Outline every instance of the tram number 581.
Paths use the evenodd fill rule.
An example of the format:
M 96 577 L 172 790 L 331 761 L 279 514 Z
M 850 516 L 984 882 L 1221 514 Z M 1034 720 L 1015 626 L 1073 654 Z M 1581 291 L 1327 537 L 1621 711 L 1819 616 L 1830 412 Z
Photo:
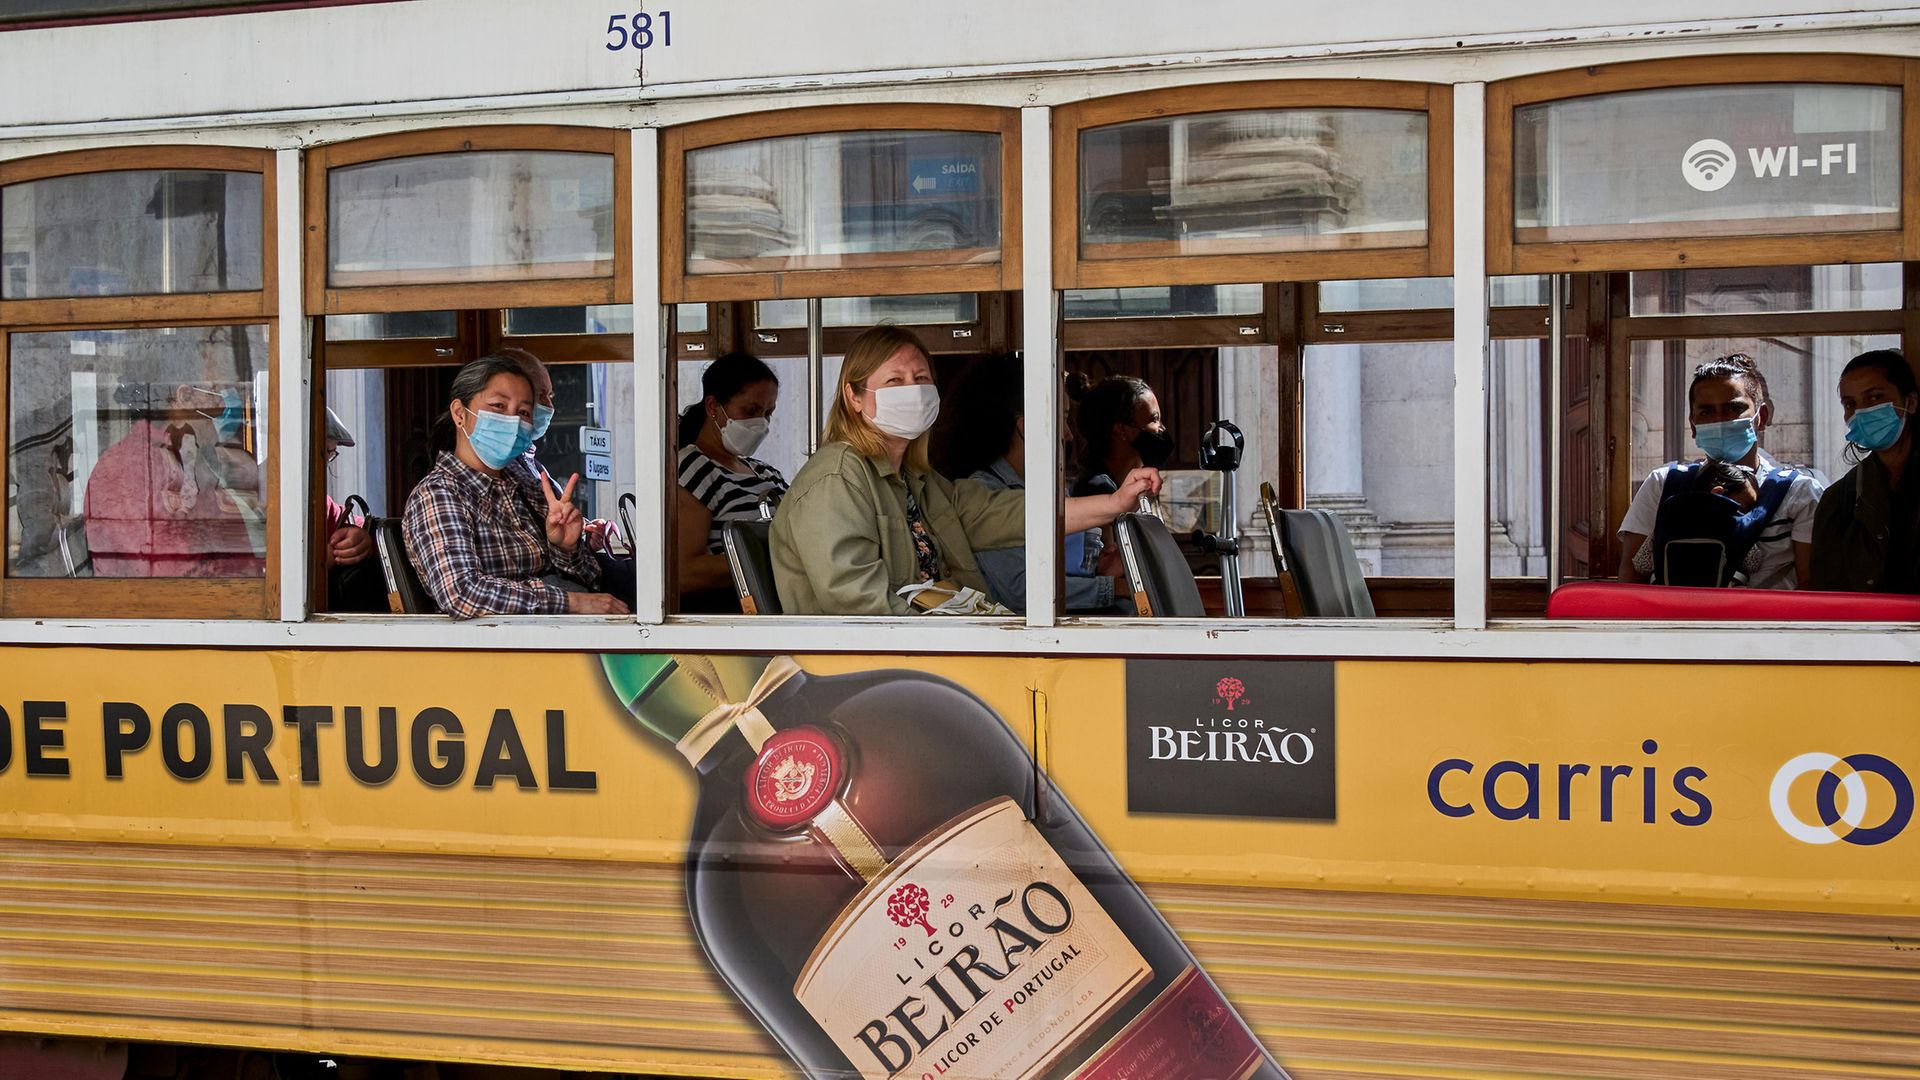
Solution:
M 608 40 L 605 47 L 608 51 L 619 51 L 627 49 L 643 50 L 657 46 L 666 47 L 672 44 L 670 11 L 661 11 L 656 14 L 642 11 L 631 14 L 615 14 L 610 17 L 607 29 Z

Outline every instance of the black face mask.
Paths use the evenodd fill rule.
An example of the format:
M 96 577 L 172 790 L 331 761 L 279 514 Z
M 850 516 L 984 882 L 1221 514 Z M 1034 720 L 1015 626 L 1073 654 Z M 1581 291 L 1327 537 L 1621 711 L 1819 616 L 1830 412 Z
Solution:
M 1144 467 L 1158 468 L 1164 465 L 1172 457 L 1174 450 L 1174 442 L 1168 433 L 1143 429 L 1130 445 L 1140 457 Z

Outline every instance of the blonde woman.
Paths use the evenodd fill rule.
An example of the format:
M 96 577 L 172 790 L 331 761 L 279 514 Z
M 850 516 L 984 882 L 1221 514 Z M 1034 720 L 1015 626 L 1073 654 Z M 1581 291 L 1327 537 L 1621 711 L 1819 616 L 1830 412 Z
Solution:
M 897 326 L 878 326 L 860 335 L 847 350 L 821 448 L 798 472 L 771 526 L 771 553 L 782 609 L 787 614 L 906 615 L 912 610 L 898 590 L 917 583 L 945 581 L 987 592 L 974 552 L 1024 544 L 1024 491 L 995 491 L 973 480 L 950 481 L 929 467 L 926 435 L 939 413 L 939 399 L 926 349 L 912 332 Z M 1153 469 L 1135 469 L 1112 493 L 1065 500 L 1065 530 L 1072 533 L 1104 524 L 1159 489 L 1159 474 Z

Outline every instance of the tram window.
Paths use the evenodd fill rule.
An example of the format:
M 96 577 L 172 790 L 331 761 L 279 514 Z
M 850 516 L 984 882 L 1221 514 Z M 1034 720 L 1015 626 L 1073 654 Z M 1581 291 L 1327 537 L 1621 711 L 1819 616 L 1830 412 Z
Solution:
M 865 327 L 887 322 L 903 325 L 922 325 L 976 322 L 979 317 L 978 296 L 971 293 L 861 297 L 831 297 L 823 299 L 821 311 L 822 325 L 832 327 Z M 807 327 L 807 301 L 803 300 L 758 301 L 755 305 L 755 326 L 761 329 L 794 329 Z
M 680 304 L 674 306 L 674 315 L 677 331 L 681 333 L 694 334 L 706 333 L 709 328 L 709 316 L 707 304 Z
M 698 274 L 913 265 L 996 260 L 1000 246 L 1000 140 L 997 134 L 957 131 L 851 131 L 771 138 L 695 149 L 686 154 L 686 271 Z
M 1065 290 L 1063 302 L 1064 316 L 1068 319 L 1154 318 L 1217 315 L 1259 315 L 1263 309 L 1263 287 L 1258 284 L 1143 287 Z
M 184 170 L 132 170 L 69 175 L 11 184 L 0 192 L 0 300 L 258 291 L 263 287 L 263 176 L 251 172 Z
M 1318 284 L 1318 309 L 1322 312 L 1348 312 L 1451 309 L 1453 305 L 1453 281 L 1447 277 L 1328 281 Z M 1547 305 L 1548 279 L 1537 275 L 1495 276 L 1488 280 L 1490 306 L 1495 307 L 1539 307 Z
M 263 578 L 268 554 L 269 502 L 268 372 L 272 365 L 265 325 L 17 332 L 8 337 L 8 510 L 6 574 L 15 578 Z
M 1838 478 L 1852 467 L 1845 457 L 1845 426 L 1836 395 L 1839 373 L 1848 360 L 1865 351 L 1900 347 L 1899 334 L 1875 335 L 1823 335 L 1637 340 L 1632 343 L 1632 418 L 1633 446 L 1630 482 L 1634 488 L 1664 462 L 1698 460 L 1700 453 L 1690 436 L 1686 390 L 1695 365 L 1737 352 L 1752 356 L 1766 380 L 1773 415 L 1761 437 L 1761 449 L 1781 465 L 1813 469 L 1825 483 Z
M 402 312 L 327 316 L 325 322 L 326 340 L 333 342 L 358 341 L 375 341 L 452 338 L 458 334 L 456 312 L 444 311 Z
M 766 438 L 749 455 L 773 467 L 785 478 L 790 479 L 806 461 L 809 430 L 806 413 L 807 361 L 805 357 L 761 356 L 761 360 L 773 371 L 778 381 L 777 404 L 772 414 Z M 678 362 L 675 415 L 679 417 L 703 402 L 702 377 L 712 360 Z M 825 380 L 830 387 L 832 375 L 837 374 L 839 356 L 826 358 L 831 362 Z M 680 433 L 675 431 L 673 450 L 681 449 Z
M 624 304 L 506 309 L 505 330 L 509 336 L 538 336 L 592 334 L 631 334 L 633 330 L 632 306 Z
M 1091 260 L 1154 253 L 1189 255 L 1415 246 L 1425 243 L 1427 227 L 1427 114 L 1421 111 L 1380 109 L 1291 109 L 1208 113 L 1133 121 L 1082 130 L 1079 156 L 1080 256 Z
M 823 438 L 846 357 L 830 353 L 821 363 L 822 409 L 817 418 L 807 416 L 808 361 L 802 356 L 762 356 L 778 381 L 777 388 L 764 388 L 764 380 L 734 389 L 734 398 L 719 401 L 729 424 L 757 417 L 769 402 L 760 396 L 770 389 L 774 409 L 766 436 L 746 453 L 725 443 L 720 417 L 705 409 L 704 377 L 731 361 L 680 361 L 676 374 L 676 400 L 693 446 L 679 447 L 681 432 L 675 432 L 677 471 L 689 481 L 676 492 L 676 529 L 686 528 L 687 537 L 674 539 L 676 611 L 689 614 L 739 612 L 733 570 L 718 550 L 724 520 L 755 520 L 757 495 L 774 504 L 807 464 L 806 446 L 811 429 Z M 1017 364 L 1007 359 L 935 352 L 928 366 L 942 400 L 938 423 L 928 436 L 930 463 L 947 480 L 963 479 L 993 466 L 1004 454 L 1019 460 L 1013 426 L 1023 386 Z M 1004 506 L 968 540 L 993 542 L 999 554 L 941 566 L 935 584 L 972 587 L 983 614 L 991 594 L 1023 600 L 1012 592 L 1024 577 L 1024 554 L 1017 546 L 1025 519 Z M 879 587 L 870 595 L 847 594 L 843 583 L 809 579 L 809 587 L 823 612 L 903 613 L 906 605 Z M 944 480 L 936 480 L 923 510 L 932 526 L 955 528 Z M 728 457 L 751 457 L 751 474 L 726 463 Z M 904 570 L 889 564 L 881 576 Z M 950 315 L 961 305 L 949 304 L 944 314 Z M 716 377 L 717 388 L 733 376 Z
M 1897 86 L 1766 84 L 1653 89 L 1578 97 L 1517 108 L 1513 120 L 1515 243 L 1527 243 L 1899 229 L 1901 219 L 1901 89 Z
M 1540 408 L 1548 393 L 1548 358 L 1544 339 L 1502 339 L 1489 342 L 1488 506 L 1490 575 L 1496 579 L 1540 579 L 1548 577 L 1549 527 L 1547 437 L 1545 419 Z M 1501 609 L 1508 600 L 1497 596 L 1496 615 L 1514 614 Z M 1540 595 L 1536 582 L 1530 595 Z
M 409 495 L 442 453 L 451 449 L 451 432 L 445 423 L 451 382 L 459 364 L 328 371 L 326 379 L 327 404 L 356 443 L 332 456 L 326 466 L 324 496 L 338 502 L 359 494 L 377 517 L 403 515 Z M 634 430 L 632 365 L 568 362 L 565 348 L 557 343 L 551 350 L 534 346 L 553 382 L 553 417 L 548 431 L 535 446 L 537 462 L 561 485 L 576 474 L 580 475 L 573 498 L 587 518 L 617 519 L 616 503 L 619 493 L 635 490 L 630 439 Z M 585 428 L 606 429 L 611 453 L 601 453 L 585 446 Z
M 1303 350 L 1303 411 L 1304 493 L 1307 507 L 1330 509 L 1343 520 L 1367 576 L 1451 576 L 1453 569 L 1452 345 L 1447 341 L 1352 344 L 1313 344 Z
M 1796 266 L 1728 269 L 1716 268 L 1639 272 L 1631 274 L 1631 310 L 1633 315 L 1682 315 L 1882 310 L 1901 308 L 1902 268 L 1898 263 L 1854 265 Z
M 479 151 L 387 159 L 329 170 L 327 285 L 337 287 L 607 277 L 614 271 L 614 168 L 612 155 L 553 151 Z

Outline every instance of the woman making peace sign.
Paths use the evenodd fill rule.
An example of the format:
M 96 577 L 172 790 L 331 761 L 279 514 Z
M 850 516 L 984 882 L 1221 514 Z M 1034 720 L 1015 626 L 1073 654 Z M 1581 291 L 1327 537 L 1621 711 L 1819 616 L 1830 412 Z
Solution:
M 461 367 L 450 388 L 449 417 L 455 430 L 455 451 L 443 454 L 409 497 L 403 520 L 407 555 L 441 609 L 457 619 L 492 614 L 625 614 L 628 607 L 599 588 L 599 568 L 580 542 L 584 518 L 571 500 L 578 474 L 560 492 L 543 476 L 541 502 L 504 470 L 532 444 L 534 392 L 520 361 L 494 354 Z

